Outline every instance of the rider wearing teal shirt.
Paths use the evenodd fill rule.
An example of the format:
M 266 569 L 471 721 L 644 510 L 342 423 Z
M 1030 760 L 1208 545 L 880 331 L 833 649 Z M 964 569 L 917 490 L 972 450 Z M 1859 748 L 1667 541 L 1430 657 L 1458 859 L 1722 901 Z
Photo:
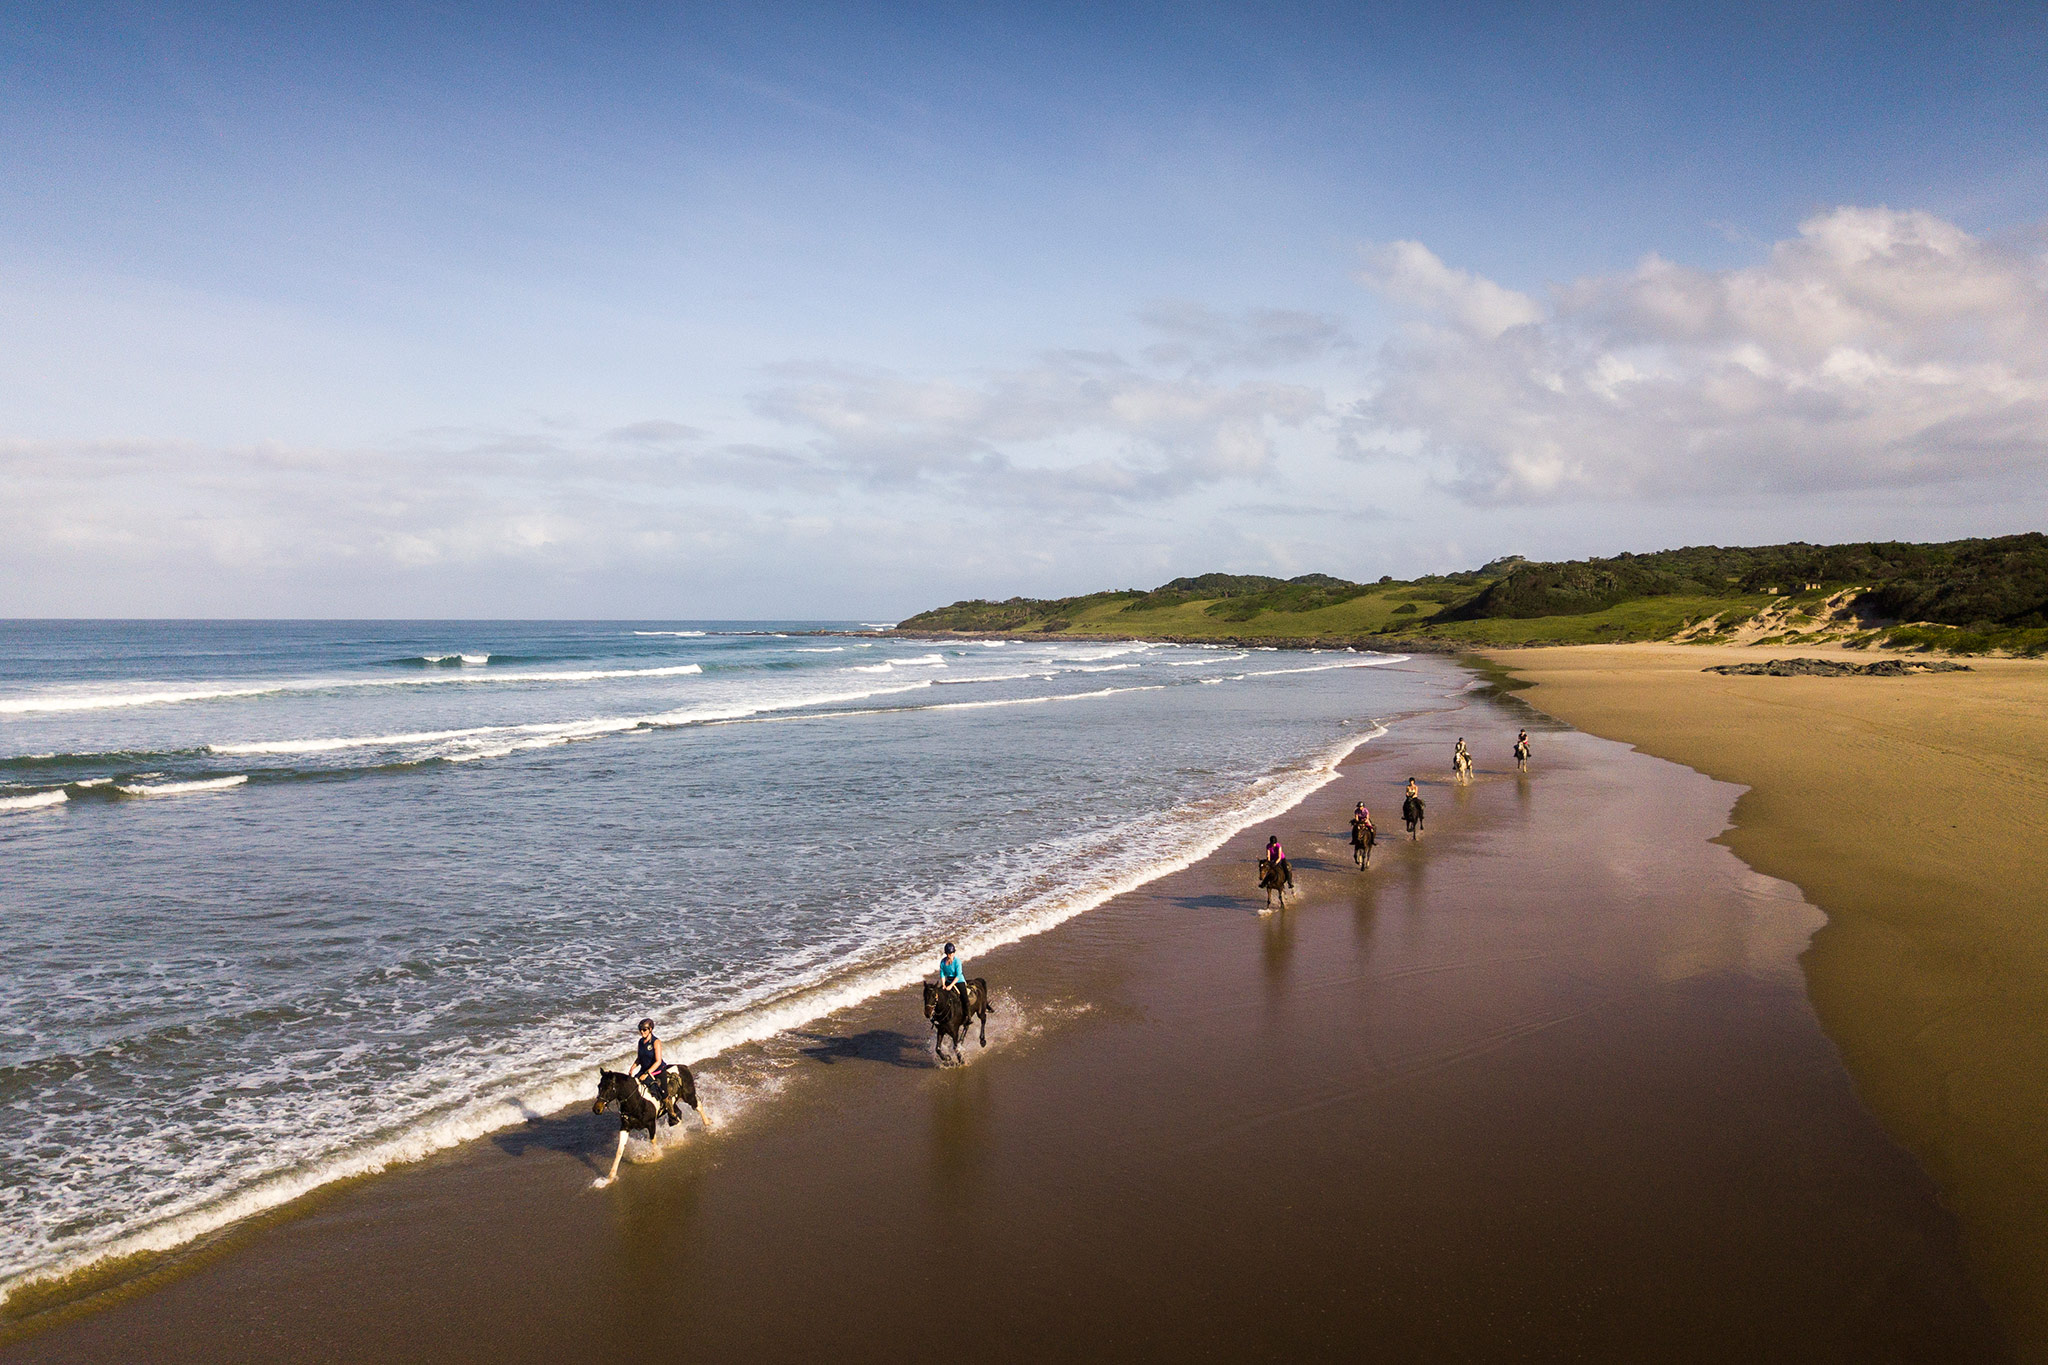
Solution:
M 951 942 L 944 944 L 944 953 L 939 967 L 940 985 L 942 989 L 950 988 L 959 991 L 963 1004 L 967 1004 L 967 990 L 964 975 L 964 963 L 955 956 L 955 947 Z

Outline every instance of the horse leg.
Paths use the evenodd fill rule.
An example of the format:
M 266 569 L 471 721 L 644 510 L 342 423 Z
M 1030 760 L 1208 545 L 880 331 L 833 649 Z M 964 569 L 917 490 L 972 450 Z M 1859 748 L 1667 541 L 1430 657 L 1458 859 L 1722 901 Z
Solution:
M 606 1176 L 595 1182 L 597 1188 L 607 1187 L 614 1180 L 627 1143 L 628 1131 L 622 1126 L 618 1136 L 614 1159 L 609 1172 Z

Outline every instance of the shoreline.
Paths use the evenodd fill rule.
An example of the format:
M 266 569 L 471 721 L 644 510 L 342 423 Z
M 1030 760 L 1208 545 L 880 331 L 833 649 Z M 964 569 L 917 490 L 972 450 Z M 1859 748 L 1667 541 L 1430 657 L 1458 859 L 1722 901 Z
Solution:
M 1536 775 L 1519 779 L 1481 745 L 1481 781 L 1457 787 L 1441 769 L 1450 733 L 1514 725 L 1518 709 L 1472 690 L 1463 671 L 1421 659 L 1459 705 L 1409 718 L 1272 822 L 1291 846 L 1304 898 L 1282 914 L 1260 915 L 1234 844 L 981 960 L 1001 1010 L 965 1068 L 934 1069 L 911 990 L 875 997 L 803 1029 L 736 1050 L 701 1073 L 768 1097 L 592 1193 L 617 1121 L 564 1112 L 343 1188 L 268 1226 L 236 1229 L 153 1283 L 15 1337 L 23 1360 L 108 1354 L 168 1359 L 555 1358 L 662 1304 L 681 1346 L 766 1359 L 894 1354 L 956 1286 L 968 1289 L 979 1351 L 1003 1359 L 1124 1353 L 1353 1355 L 1361 1341 L 1412 1360 L 1777 1345 L 1822 1360 L 1911 1353 L 2000 1359 L 2000 1333 L 1961 1274 L 1953 1227 L 1926 1179 L 1864 1113 L 1806 1004 L 1795 961 L 1817 916 L 1712 844 L 1732 794 L 1716 783 L 1584 735 L 1546 735 Z M 1388 828 L 1372 873 L 1349 867 L 1341 816 L 1366 794 Z M 1412 770 L 1432 801 L 1432 827 L 1419 845 L 1400 842 L 1391 799 Z M 1577 851 L 1556 836 L 1588 802 L 1613 812 Z
M 394 1173 L 529 1122 L 536 1112 L 557 1118 L 586 1104 L 585 1074 L 594 1066 L 623 1066 L 624 1050 L 584 1058 L 511 1094 L 455 1111 L 361 1149 L 337 1154 L 306 1170 L 258 1182 L 212 1204 L 168 1217 L 47 1267 L 36 1267 L 0 1281 L 0 1344 L 16 1325 L 156 1276 L 185 1256 L 236 1236 L 240 1229 L 293 1218 L 295 1209 L 331 1189 Z M 999 926 L 960 935 L 964 953 L 975 956 L 1024 941 L 1209 857 L 1250 826 L 1281 814 L 1336 779 L 1340 765 L 1357 749 L 1389 733 L 1378 721 L 1341 739 L 1263 791 L 1247 794 L 1203 820 L 1189 820 L 1182 845 L 1130 872 L 1057 888 L 1047 904 L 1021 907 Z M 908 988 L 927 974 L 921 956 L 856 968 L 773 999 L 745 1003 L 695 1029 L 670 1037 L 670 1057 L 695 1067 Z M 1395 654 L 1373 668 L 1405 662 Z
M 2038 920 L 2048 883 L 2048 665 L 2026 660 L 1973 659 L 1971 672 L 1900 678 L 1715 676 L 1701 672 L 1698 652 L 1654 645 L 1487 652 L 1492 663 L 1522 679 L 1521 699 L 1554 717 L 1745 788 L 1721 841 L 1758 871 L 1797 885 L 1829 918 L 1801 959 L 1814 1007 L 1873 1112 L 1934 1177 L 1959 1213 L 1976 1271 L 2030 1359 L 2048 1359 L 2048 1160 L 2038 1143 L 2048 1121 L 2048 940 Z M 1729 650 L 1744 660 L 1844 654 L 1810 647 Z

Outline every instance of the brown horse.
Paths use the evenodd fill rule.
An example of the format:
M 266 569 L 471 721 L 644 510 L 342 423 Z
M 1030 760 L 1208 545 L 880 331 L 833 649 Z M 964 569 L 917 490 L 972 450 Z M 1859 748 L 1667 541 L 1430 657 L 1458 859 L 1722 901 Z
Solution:
M 1280 908 L 1284 910 L 1286 893 L 1295 888 L 1290 863 L 1284 857 L 1275 865 L 1262 857 L 1258 862 L 1258 885 L 1266 894 L 1266 908 L 1272 909 L 1275 895 L 1278 895 Z
M 949 1037 L 953 1042 L 955 1064 L 962 1062 L 961 1043 L 969 1021 L 979 1020 L 979 1045 L 986 1047 L 986 1018 L 992 1012 L 985 978 L 974 978 L 966 982 L 968 997 L 963 1003 L 958 990 L 924 982 L 923 1012 L 935 1028 L 935 1053 L 940 1064 L 945 1065 L 944 1043 Z
M 1372 851 L 1376 843 L 1376 830 L 1370 821 L 1353 820 L 1351 824 L 1351 844 L 1355 865 L 1361 870 L 1369 869 Z

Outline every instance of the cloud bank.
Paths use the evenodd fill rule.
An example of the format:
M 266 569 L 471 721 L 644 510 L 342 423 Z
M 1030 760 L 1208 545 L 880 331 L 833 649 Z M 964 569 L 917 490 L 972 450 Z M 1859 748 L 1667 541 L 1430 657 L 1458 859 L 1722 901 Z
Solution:
M 754 596 L 748 612 L 777 597 L 856 597 L 859 580 L 914 582 L 969 564 L 999 574 L 1074 564 L 1126 537 L 1118 523 L 1173 505 L 1186 522 L 1166 539 L 1206 535 L 1207 513 L 1183 500 L 1202 491 L 1269 478 L 1284 465 L 1285 442 L 1329 426 L 1330 406 L 1320 387 L 1251 373 L 1325 356 L 1345 344 L 1341 325 L 1324 316 L 1278 310 L 1226 316 L 1191 304 L 1158 308 L 1145 324 L 1157 344 L 1119 352 L 1060 350 L 1020 366 L 936 376 L 826 363 L 771 366 L 746 402 L 753 419 L 719 431 L 658 416 L 610 426 L 566 417 L 427 429 L 373 445 L 214 444 L 164 439 L 0 439 L 0 477 L 15 496 L 0 501 L 0 583 L 13 611 L 179 611 L 159 589 L 178 578 L 206 583 L 203 610 L 220 611 L 239 585 L 356 584 L 388 605 L 408 580 L 433 594 L 418 609 L 443 612 L 488 595 L 492 612 L 524 599 L 508 585 L 635 583 L 636 600 L 723 601 L 736 586 Z M 1154 541 L 1126 555 L 1170 577 L 1175 559 Z M 561 611 L 560 598 L 534 597 L 533 610 Z M 580 610 L 626 610 L 596 601 Z
M 1442 462 L 1448 487 L 1464 501 L 1482 504 L 1838 491 L 2038 480 L 2048 465 L 2048 261 L 2039 232 L 2011 241 L 1982 240 L 1926 212 L 1844 207 L 1811 218 L 1756 266 L 1707 271 L 1648 256 L 1630 273 L 1588 278 L 1552 290 L 1546 304 L 1445 264 L 1423 245 L 1406 241 L 1368 252 L 1362 279 L 1410 315 L 1410 326 L 1383 353 L 1374 391 L 1352 414 L 1366 449 L 1422 452 Z

